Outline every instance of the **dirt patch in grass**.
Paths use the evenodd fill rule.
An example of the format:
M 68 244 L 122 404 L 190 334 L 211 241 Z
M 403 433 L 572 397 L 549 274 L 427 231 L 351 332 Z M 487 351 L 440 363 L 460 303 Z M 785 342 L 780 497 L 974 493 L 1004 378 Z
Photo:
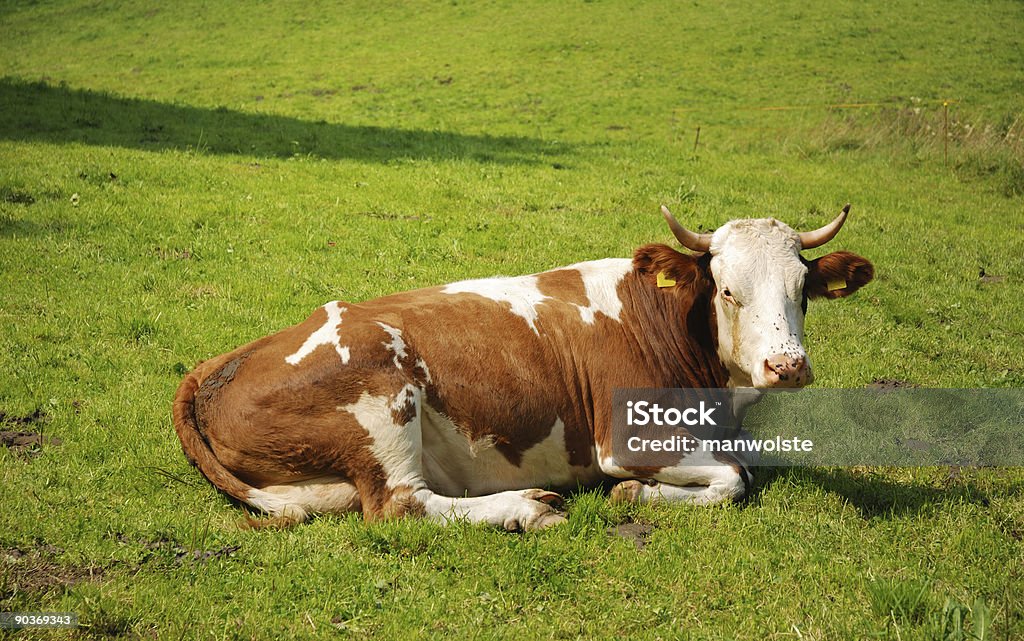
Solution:
M 130 546 L 142 546 L 145 552 L 139 562 L 138 567 L 154 561 L 169 561 L 177 566 L 186 563 L 205 563 L 220 558 L 232 557 L 242 547 L 238 545 L 225 545 L 208 549 L 190 549 L 171 538 L 162 536 L 155 539 L 150 539 L 131 537 L 120 532 L 116 532 L 111 536 L 120 544 Z
M 432 216 L 428 215 L 422 215 L 410 214 L 406 215 L 382 211 L 363 211 L 355 213 L 358 215 L 384 220 L 396 220 L 417 221 L 421 220 L 428 221 L 432 220 Z
M 112 536 L 119 542 L 128 545 L 142 545 L 145 551 L 138 562 L 125 563 L 118 561 L 109 562 L 104 565 L 91 562 L 83 565 L 60 563 L 58 558 L 65 553 L 63 549 L 55 545 L 39 542 L 27 545 L 7 546 L 0 545 L 0 604 L 20 593 L 44 593 L 62 589 L 87 581 L 100 581 L 108 572 L 119 568 L 134 573 L 151 563 L 177 565 L 208 563 L 217 559 L 231 557 L 240 549 L 240 545 L 226 545 L 208 548 L 190 549 L 169 538 L 161 537 L 154 540 L 133 539 L 118 532 Z
M 203 563 L 219 558 L 230 557 L 242 547 L 238 545 L 226 545 L 215 549 L 205 550 L 187 550 L 183 548 L 176 548 L 175 553 L 175 562 L 179 564 L 189 561 Z
M 29 205 L 33 204 L 37 201 L 34 196 L 28 192 L 8 187 L 0 187 L 0 200 L 7 203 Z
M 44 444 L 51 445 L 59 445 L 62 443 L 61 439 L 53 437 L 48 437 L 37 433 L 24 431 L 0 431 L 0 446 L 19 452 L 26 451 L 30 453 L 38 451 L 38 448 Z
M 877 378 L 867 385 L 867 389 L 883 391 L 892 391 L 900 389 L 908 389 L 921 387 L 919 384 L 900 379 L 890 378 Z
M 29 546 L 0 547 L 0 601 L 10 598 L 18 592 L 45 592 L 74 585 L 78 583 L 101 579 L 104 573 L 104 568 L 97 565 L 66 565 L 58 563 L 55 559 L 64 552 L 61 548 L 49 544 L 40 543 Z
M 0 425 L 23 426 L 47 422 L 48 418 L 46 414 L 38 408 L 30 414 L 24 415 L 18 415 L 10 414 L 0 409 Z
M 0 446 L 21 454 L 34 455 L 39 453 L 43 445 L 58 445 L 62 443 L 61 439 L 22 429 L 0 430 Z M 0 427 L 12 427 L 21 428 L 47 422 L 48 418 L 39 408 L 29 415 L 13 415 L 0 411 Z
M 642 550 L 647 545 L 650 535 L 654 531 L 654 526 L 650 524 L 638 523 L 623 523 L 607 529 L 608 534 L 617 537 L 633 541 L 637 548 Z

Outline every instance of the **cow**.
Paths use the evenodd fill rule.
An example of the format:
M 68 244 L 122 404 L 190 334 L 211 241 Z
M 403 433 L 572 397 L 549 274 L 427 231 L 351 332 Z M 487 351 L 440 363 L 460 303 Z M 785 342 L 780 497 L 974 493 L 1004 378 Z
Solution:
M 362 303 L 328 302 L 303 322 L 206 361 L 185 376 L 175 397 L 172 418 L 186 456 L 218 490 L 267 515 L 262 524 L 291 525 L 314 514 L 360 512 L 367 521 L 413 514 L 443 522 L 455 519 L 518 530 L 539 530 L 565 521 L 559 491 L 612 482 L 612 500 L 709 504 L 742 497 L 751 479 L 749 467 L 735 459 L 710 459 L 704 463 L 640 469 L 618 464 L 611 448 L 611 396 L 615 388 L 799 388 L 812 382 L 813 372 L 802 342 L 807 299 L 847 297 L 873 278 L 873 265 L 862 257 L 841 250 L 810 261 L 800 253 L 831 241 L 847 219 L 849 204 L 832 222 L 815 231 L 799 233 L 773 218 L 732 220 L 709 234 L 685 229 L 664 206 L 661 213 L 687 254 L 660 243 L 642 246 L 628 257 L 588 261 L 525 276 L 470 280 L 388 295 Z

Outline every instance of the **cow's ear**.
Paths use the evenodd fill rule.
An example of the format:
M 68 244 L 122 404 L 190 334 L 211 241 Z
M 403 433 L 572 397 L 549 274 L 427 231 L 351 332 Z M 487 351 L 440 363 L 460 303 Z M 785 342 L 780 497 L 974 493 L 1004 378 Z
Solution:
M 850 252 L 840 251 L 825 255 L 808 263 L 808 271 L 805 281 L 805 293 L 810 298 L 836 298 L 848 296 L 872 280 L 874 273 L 873 265 L 866 259 Z
M 659 286 L 663 287 L 675 285 L 680 281 L 690 282 L 693 277 L 693 257 L 679 252 L 669 246 L 661 244 L 650 244 L 639 248 L 634 252 L 633 261 L 633 268 L 639 274 L 653 280 L 657 279 Z

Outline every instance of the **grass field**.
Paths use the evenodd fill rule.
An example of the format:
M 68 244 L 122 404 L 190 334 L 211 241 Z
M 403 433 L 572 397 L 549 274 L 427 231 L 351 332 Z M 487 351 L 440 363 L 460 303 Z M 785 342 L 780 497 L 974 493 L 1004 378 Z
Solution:
M 810 304 L 806 341 L 822 387 L 861 387 L 881 378 L 937 387 L 1024 387 L 1024 46 L 1021 2 L 797 3 L 461 2 L 180 3 L 0 2 L 0 430 L 42 433 L 44 442 L 0 448 L 0 611 L 75 611 L 83 624 L 75 630 L 4 632 L 0 636 L 226 639 L 314 638 L 967 639 L 1024 639 L 1024 472 L 1020 469 L 815 469 L 767 471 L 748 502 L 711 508 L 613 506 L 599 489 L 571 496 L 568 525 L 529 536 L 407 520 L 366 525 L 358 518 L 322 518 L 288 531 L 244 531 L 242 511 L 212 489 L 184 459 L 170 421 L 170 400 L 183 374 L 199 361 L 296 322 L 329 299 L 357 300 L 462 278 L 531 272 L 605 256 L 626 256 L 641 243 L 670 240 L 657 212 L 663 202 L 692 228 L 711 229 L 734 217 L 773 215 L 798 228 L 817 227 L 851 201 L 851 219 L 833 245 L 871 258 L 877 280 L 849 300 Z

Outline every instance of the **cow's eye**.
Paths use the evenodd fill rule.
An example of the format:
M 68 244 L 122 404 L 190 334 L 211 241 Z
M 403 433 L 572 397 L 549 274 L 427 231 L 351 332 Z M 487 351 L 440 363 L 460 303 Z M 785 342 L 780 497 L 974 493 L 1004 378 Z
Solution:
M 728 288 L 722 290 L 722 297 L 727 301 L 733 304 L 736 304 L 736 301 L 731 292 Z

